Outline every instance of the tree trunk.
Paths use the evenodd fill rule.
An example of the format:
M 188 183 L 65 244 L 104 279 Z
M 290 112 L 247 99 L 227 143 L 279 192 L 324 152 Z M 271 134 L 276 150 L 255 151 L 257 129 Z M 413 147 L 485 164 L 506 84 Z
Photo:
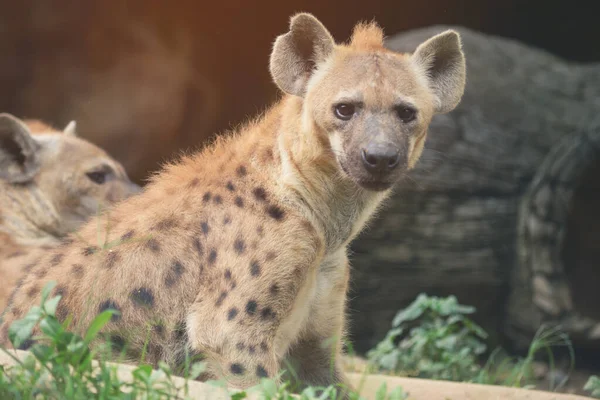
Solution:
M 513 341 L 526 342 L 544 320 L 552 322 L 557 319 L 541 313 L 539 293 L 530 290 L 539 279 L 529 273 L 534 269 L 532 262 L 546 266 L 562 264 L 557 250 L 548 242 L 546 259 L 537 258 L 535 262 L 526 258 L 534 246 L 522 227 L 531 215 L 523 210 L 523 204 L 533 202 L 540 190 L 533 177 L 546 176 L 544 164 L 550 154 L 562 155 L 555 146 L 584 148 L 598 103 L 600 67 L 568 64 L 549 54 L 508 40 L 481 34 L 462 28 L 455 28 L 461 33 L 467 61 L 467 87 L 462 101 L 455 111 L 434 117 L 422 159 L 369 229 L 352 245 L 354 270 L 351 302 L 352 338 L 359 351 L 368 349 L 384 336 L 396 311 L 405 306 L 421 292 L 438 295 L 456 294 L 461 303 L 475 305 L 478 309 L 477 319 L 492 333 L 506 332 Z M 388 39 L 389 48 L 411 53 L 421 41 L 449 27 L 436 26 L 396 35 Z M 573 174 L 564 176 L 571 188 L 577 186 L 576 178 L 587 162 L 599 153 L 590 147 L 583 154 L 572 149 L 560 170 L 569 169 L 570 164 L 582 163 Z M 564 294 L 564 284 L 550 287 L 550 297 L 560 299 Z M 551 215 L 541 214 L 541 220 L 546 221 Z M 563 231 L 566 222 L 557 221 Z

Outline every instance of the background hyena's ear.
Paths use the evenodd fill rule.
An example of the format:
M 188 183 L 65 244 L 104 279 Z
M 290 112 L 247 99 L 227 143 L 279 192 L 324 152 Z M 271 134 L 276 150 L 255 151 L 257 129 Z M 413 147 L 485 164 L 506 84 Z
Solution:
M 436 113 L 445 113 L 454 109 L 458 104 L 464 92 L 466 77 L 466 65 L 459 34 L 453 30 L 449 30 L 434 36 L 418 46 L 412 57 L 417 66 L 425 72 L 429 80 L 430 86 L 437 98 L 437 103 L 435 109 Z
M 76 125 L 76 121 L 72 120 L 74 121 L 70 121 L 67 125 L 63 130 L 63 133 L 68 136 L 77 136 Z
M 39 170 L 38 152 L 40 147 L 33 138 L 29 129 L 21 120 L 9 114 L 3 113 L 0 116 L 0 178 L 8 181 L 11 183 L 24 183 L 32 179 Z
M 283 92 L 302 97 L 306 90 L 307 83 L 316 65 L 326 60 L 333 50 L 335 45 L 333 38 L 324 26 L 312 15 L 305 13 L 300 13 L 291 18 L 290 31 L 276 38 L 270 60 L 270 72 L 274 81 Z

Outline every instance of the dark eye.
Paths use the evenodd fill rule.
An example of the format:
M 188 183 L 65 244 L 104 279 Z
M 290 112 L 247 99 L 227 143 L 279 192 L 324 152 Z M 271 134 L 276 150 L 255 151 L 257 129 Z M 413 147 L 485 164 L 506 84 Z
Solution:
M 416 117 L 416 112 L 417 111 L 412 108 L 404 106 L 401 106 L 396 108 L 396 112 L 399 118 L 405 123 L 407 123 L 413 121 Z
M 335 106 L 335 113 L 336 117 L 342 120 L 346 121 L 352 118 L 352 117 L 355 113 L 355 107 L 354 105 L 345 103 L 342 103 Z
M 107 176 L 107 172 L 105 171 L 96 171 L 94 172 L 90 172 L 86 173 L 87 177 L 92 181 L 97 184 L 104 184 L 106 181 Z

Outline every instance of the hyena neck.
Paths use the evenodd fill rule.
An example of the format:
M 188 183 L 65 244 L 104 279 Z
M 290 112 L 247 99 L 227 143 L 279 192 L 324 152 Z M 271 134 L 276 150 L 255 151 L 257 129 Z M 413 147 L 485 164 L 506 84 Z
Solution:
M 327 249 L 333 251 L 348 244 L 361 230 L 380 204 L 387 196 L 389 192 L 373 192 L 361 188 L 342 171 L 329 142 L 328 133 L 321 129 L 304 113 L 302 98 L 289 96 L 284 99 L 285 105 L 282 110 L 282 118 L 278 141 L 284 187 L 297 207 L 324 235 Z

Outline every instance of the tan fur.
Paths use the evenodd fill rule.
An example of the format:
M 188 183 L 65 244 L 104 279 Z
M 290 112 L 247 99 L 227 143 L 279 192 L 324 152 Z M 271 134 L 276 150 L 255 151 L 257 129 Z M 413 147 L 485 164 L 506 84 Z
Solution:
M 6 327 L 38 301 L 39 290 L 52 279 L 59 283 L 55 292 L 63 296 L 57 312 L 61 320 L 71 313 L 75 329 L 81 331 L 101 310 L 115 308 L 121 313 L 107 327 L 106 333 L 117 343 L 128 342 L 129 359 L 135 362 L 148 338 L 148 358 L 153 364 L 162 359 L 176 367 L 186 351 L 203 354 L 209 365 L 209 377 L 225 378 L 232 387 L 246 387 L 256 383 L 261 376 L 274 376 L 289 360 L 303 384 L 326 384 L 344 381 L 338 359 L 345 328 L 345 305 L 349 279 L 347 247 L 390 192 L 391 188 L 418 159 L 429 123 L 436 110 L 452 108 L 445 101 L 461 95 L 464 88 L 464 57 L 453 40 L 426 49 L 450 62 L 434 66 L 430 58 L 393 53 L 383 48 L 381 31 L 373 25 L 357 29 L 351 45 L 336 45 L 320 22 L 306 13 L 292 17 L 290 32 L 276 39 L 270 65 L 274 80 L 287 95 L 260 118 L 195 155 L 184 158 L 156 175 L 142 195 L 126 200 L 110 213 L 84 226 L 72 243 L 48 253 L 33 267 L 14 297 L 0 340 L 6 345 Z M 397 169 L 385 175 L 365 172 L 360 150 L 373 144 L 389 143 L 390 148 L 403 145 Z M 350 121 L 341 121 L 333 112 L 339 101 L 354 102 L 358 111 Z M 417 110 L 417 118 L 404 124 L 397 115 L 398 107 L 408 104 Z M 97 226 L 109 223 L 111 228 L 98 244 Z M 330 375 L 330 358 L 333 354 L 336 366 Z M 439 37 L 453 36 L 458 41 L 456 34 L 447 31 Z
M 78 228 L 102 207 L 110 205 L 138 192 L 139 188 L 130 182 L 122 166 L 109 156 L 101 149 L 84 140 L 75 137 L 75 125 L 71 122 L 63 133 L 38 120 L 27 120 L 23 123 L 11 116 L 5 114 L 1 116 L 5 141 L 0 141 L 0 146 L 10 146 L 9 132 L 20 129 L 24 139 L 35 143 L 35 151 L 28 156 L 35 160 L 30 166 L 35 169 L 27 180 L 11 183 L 11 175 L 0 179 L 0 282 L 0 310 L 5 307 L 9 296 L 17 282 L 37 256 L 38 252 L 58 244 L 62 237 Z M 115 171 L 115 176 L 101 185 L 93 182 L 86 176 L 87 172 L 95 171 L 102 166 L 108 166 Z M 9 155 L 8 151 L 0 153 L 6 169 L 11 169 L 14 159 L 8 160 Z M 11 155 L 18 150 L 13 142 Z

